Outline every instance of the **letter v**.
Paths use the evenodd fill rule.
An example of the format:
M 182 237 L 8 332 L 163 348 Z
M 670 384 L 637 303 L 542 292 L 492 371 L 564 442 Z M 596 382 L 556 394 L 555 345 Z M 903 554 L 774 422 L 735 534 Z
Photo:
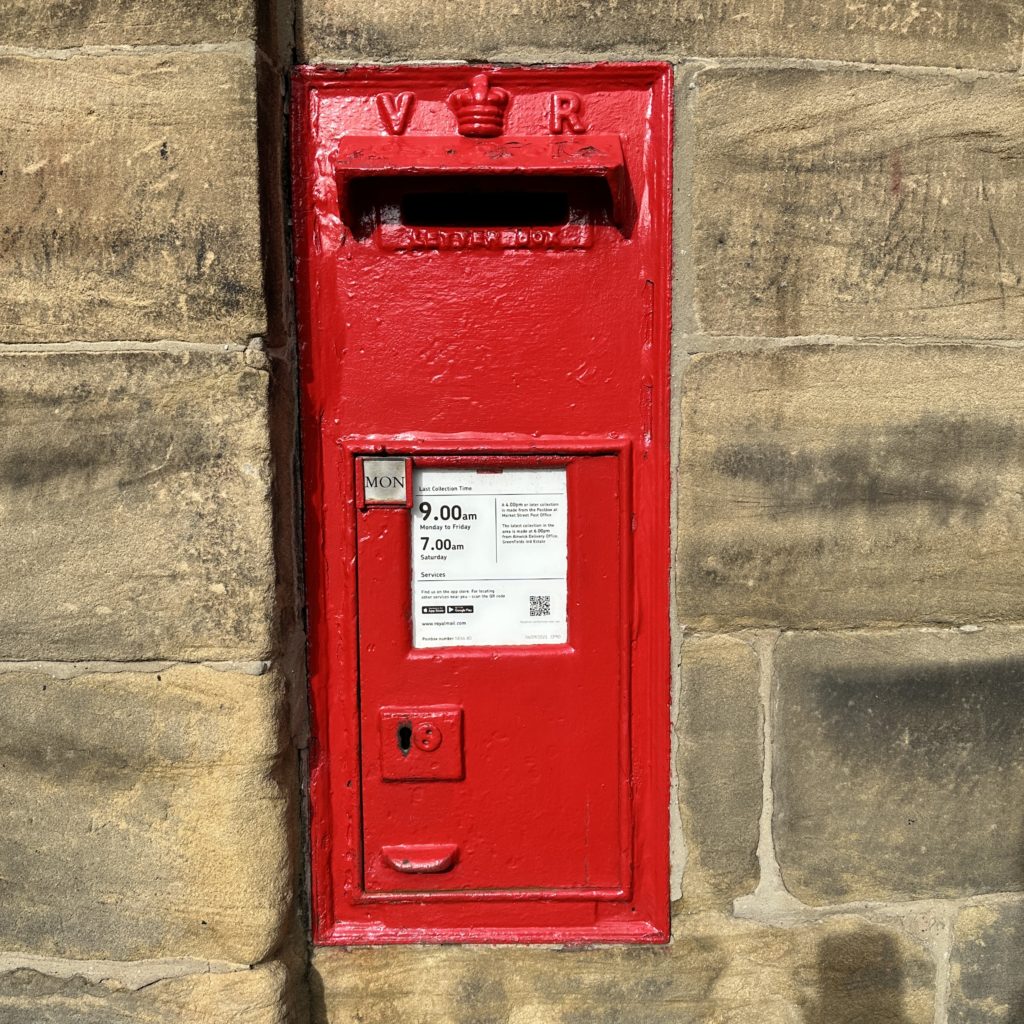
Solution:
M 376 96 L 377 106 L 384 126 L 390 134 L 402 134 L 406 129 L 415 101 L 414 95 L 409 92 L 403 92 L 396 96 L 390 93 L 381 93 Z

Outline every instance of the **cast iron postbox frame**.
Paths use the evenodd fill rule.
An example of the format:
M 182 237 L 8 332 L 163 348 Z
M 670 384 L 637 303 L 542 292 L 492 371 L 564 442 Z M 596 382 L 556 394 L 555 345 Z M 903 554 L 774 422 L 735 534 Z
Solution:
M 445 66 L 298 70 L 293 79 L 293 158 L 311 712 L 310 789 L 314 940 L 320 943 L 666 941 L 668 936 L 669 704 L 669 343 L 671 70 L 660 63 L 543 68 Z M 485 473 L 527 468 L 562 468 L 568 482 L 568 641 L 550 645 L 413 648 L 410 630 L 410 500 L 368 503 L 360 459 L 392 460 L 414 473 L 439 466 Z

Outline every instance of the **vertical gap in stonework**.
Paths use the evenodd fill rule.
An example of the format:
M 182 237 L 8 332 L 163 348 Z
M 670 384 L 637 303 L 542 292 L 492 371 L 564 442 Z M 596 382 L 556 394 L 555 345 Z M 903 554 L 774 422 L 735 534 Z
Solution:
M 774 806 L 774 673 L 775 649 L 779 633 L 758 636 L 754 646 L 759 654 L 763 749 L 763 775 L 762 808 L 757 852 L 760 876 L 754 898 L 767 898 L 787 895 L 775 851 L 773 826 Z
M 670 570 L 670 634 L 672 642 L 671 715 L 672 723 L 670 829 L 670 900 L 681 900 L 688 853 L 681 816 L 679 795 L 678 724 L 682 686 L 681 661 L 686 624 L 678 616 L 678 597 L 682 584 L 680 571 L 682 539 L 678 531 L 680 464 L 683 444 L 682 425 L 683 388 L 689 362 L 687 336 L 693 329 L 693 269 L 691 236 L 692 214 L 690 203 L 693 171 L 692 147 L 685 143 L 692 135 L 691 87 L 696 70 L 678 62 L 672 69 L 675 77 L 672 216 L 673 244 L 671 371 L 670 449 L 671 549 L 674 553 Z
M 252 351 L 249 358 L 269 372 L 269 438 L 273 479 L 272 508 L 275 564 L 274 661 L 287 686 L 293 756 L 291 762 L 293 805 L 289 821 L 293 850 L 299 851 L 297 863 L 292 864 L 295 904 L 289 930 L 275 954 L 284 960 L 289 971 L 288 991 L 289 1021 L 310 1020 L 309 892 L 305 779 L 308 720 L 306 694 L 301 566 L 301 498 L 298 438 L 298 387 L 294 306 L 291 286 L 290 193 L 288 134 L 289 75 L 294 62 L 295 0 L 254 0 L 256 25 L 257 141 L 264 299 L 267 311 L 267 331 L 260 351 Z
M 934 1007 L 934 1024 L 947 1024 L 948 1016 L 948 1001 L 950 974 L 950 962 L 953 938 L 955 911 L 950 911 L 944 923 L 944 930 L 936 962 L 936 973 Z
M 675 607 L 676 581 L 676 568 L 673 564 L 672 573 L 670 628 L 672 647 L 670 710 L 671 726 L 670 775 L 670 832 L 669 837 L 670 899 L 672 903 L 682 899 L 683 883 L 688 855 L 680 806 L 679 792 L 682 782 L 680 775 L 679 749 L 681 741 L 679 733 L 679 720 L 681 712 L 683 631 L 678 623 Z M 672 523 L 677 521 L 673 512 Z
M 690 141 L 695 138 L 696 107 L 699 100 L 700 75 L 706 65 L 675 64 L 673 69 L 675 77 L 675 105 L 673 184 L 673 237 L 674 259 L 672 294 L 673 351 L 681 353 L 689 348 L 684 339 L 701 330 L 696 307 L 696 271 L 693 256 L 693 217 L 694 148 Z
M 257 139 L 264 297 L 267 306 L 268 340 L 271 347 L 285 346 L 293 332 L 294 319 L 290 284 L 289 193 L 288 142 L 286 134 L 289 73 L 294 59 L 294 0 L 255 0 L 256 16 Z

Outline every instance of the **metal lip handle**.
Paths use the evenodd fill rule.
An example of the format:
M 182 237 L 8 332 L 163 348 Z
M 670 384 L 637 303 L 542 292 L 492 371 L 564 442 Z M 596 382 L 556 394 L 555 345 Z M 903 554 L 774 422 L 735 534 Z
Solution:
M 381 847 L 381 855 L 386 865 L 396 871 L 405 874 L 436 874 L 450 871 L 458 861 L 459 849 L 458 843 L 446 844 L 408 844 L 388 845 Z

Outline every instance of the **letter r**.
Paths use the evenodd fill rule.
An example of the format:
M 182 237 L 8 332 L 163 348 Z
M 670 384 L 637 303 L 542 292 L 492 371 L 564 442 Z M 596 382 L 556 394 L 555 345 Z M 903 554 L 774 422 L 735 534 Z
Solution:
M 582 134 L 587 130 L 580 117 L 580 113 L 582 101 L 578 94 L 570 92 L 557 92 L 552 94 L 551 103 L 550 129 L 552 134 L 563 134 L 566 129 L 572 134 Z

